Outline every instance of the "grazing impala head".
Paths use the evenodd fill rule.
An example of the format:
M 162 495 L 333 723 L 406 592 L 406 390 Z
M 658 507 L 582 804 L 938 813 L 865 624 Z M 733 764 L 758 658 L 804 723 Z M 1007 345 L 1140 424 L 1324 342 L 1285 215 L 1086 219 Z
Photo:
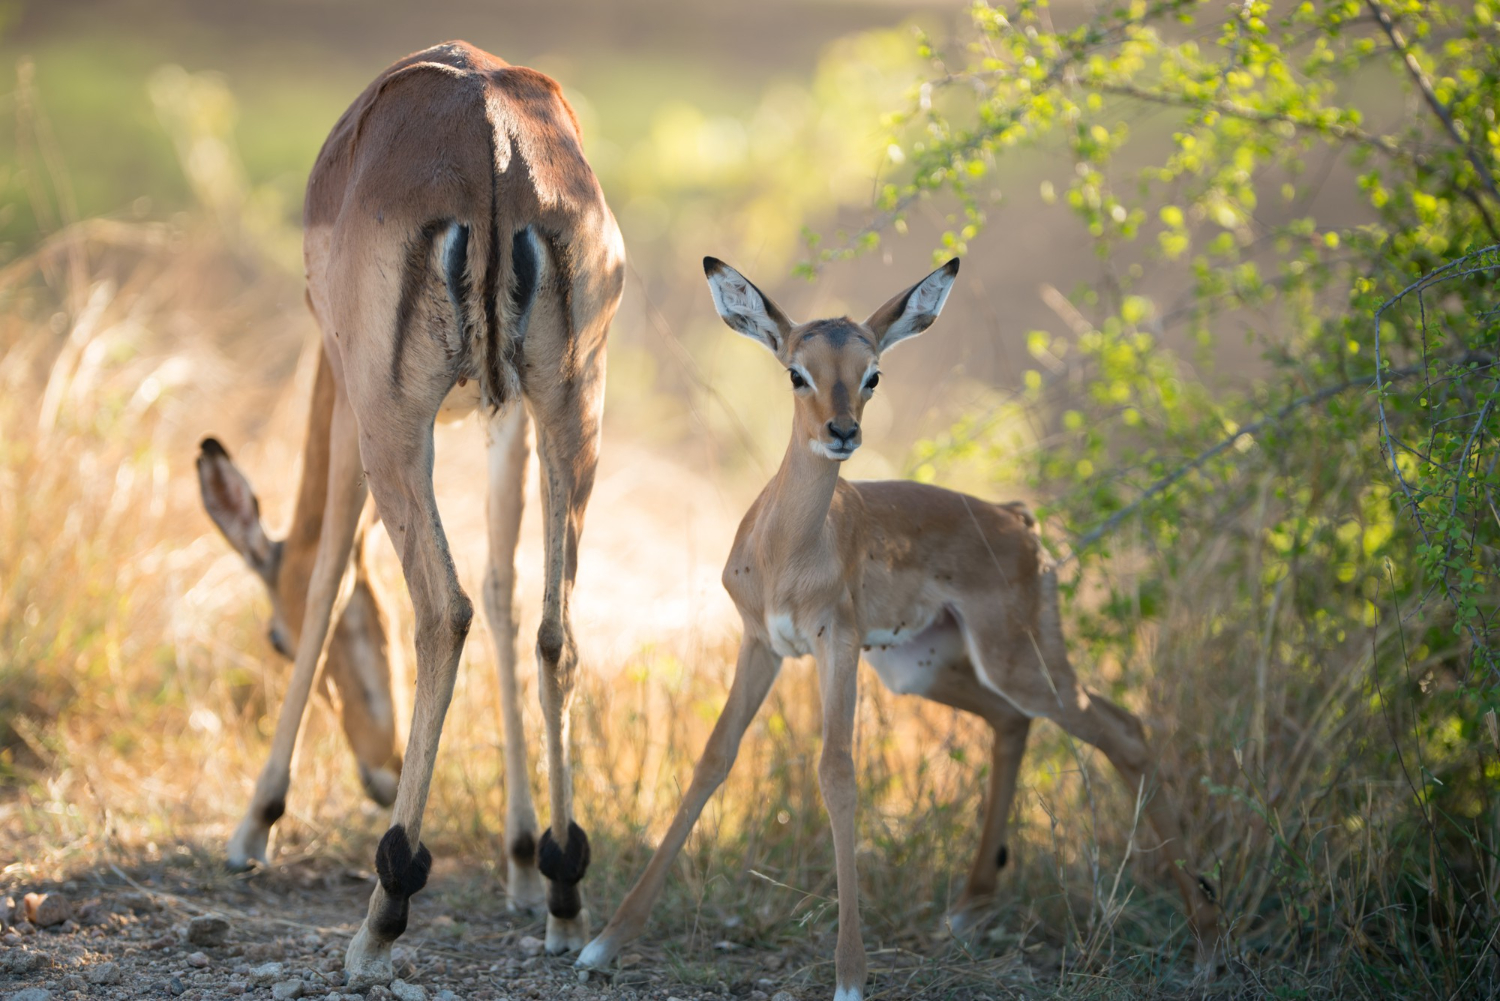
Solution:
M 731 328 L 763 344 L 786 367 L 795 396 L 795 433 L 815 454 L 840 462 L 850 457 L 861 443 L 860 421 L 866 401 L 872 397 L 880 377 L 879 358 L 893 344 L 922 332 L 936 319 L 945 302 L 959 268 L 958 258 L 951 260 L 918 283 L 896 295 L 861 323 L 847 317 L 796 324 L 745 276 L 715 258 L 706 257 L 703 265 L 718 313 Z
M 285 539 L 271 539 L 261 520 L 259 502 L 252 486 L 216 438 L 204 438 L 196 462 L 204 508 L 221 532 L 264 584 L 272 607 L 267 638 L 277 653 L 291 661 L 300 637 L 309 580 L 321 526 L 326 481 L 327 447 L 314 433 L 304 454 L 304 475 L 290 532 Z M 368 575 L 362 553 L 355 554 L 355 583 L 330 643 L 324 681 L 337 690 L 342 727 L 356 759 L 360 779 L 369 797 L 384 806 L 393 803 L 402 762 L 392 686 L 404 684 L 404 672 L 396 647 L 390 642 L 388 621 Z M 326 418 L 332 395 L 326 372 L 320 368 L 313 404 L 314 423 Z
M 224 536 L 266 586 L 271 602 L 271 619 L 268 629 L 268 639 L 278 654 L 289 660 L 294 656 L 296 633 L 289 628 L 280 582 L 285 542 L 270 539 L 261 520 L 258 500 L 249 482 L 235 465 L 217 438 L 204 438 L 196 463 L 204 507 Z

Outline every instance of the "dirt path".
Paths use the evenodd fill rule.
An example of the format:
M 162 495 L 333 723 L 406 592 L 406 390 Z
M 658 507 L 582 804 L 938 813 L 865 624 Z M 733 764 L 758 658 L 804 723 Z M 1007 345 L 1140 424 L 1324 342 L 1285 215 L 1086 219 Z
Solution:
M 152 998 L 221 999 L 359 998 L 341 991 L 343 953 L 374 882 L 370 874 L 317 860 L 288 864 L 243 879 L 213 873 L 209 865 L 126 872 L 110 866 L 85 877 L 31 889 L 48 894 L 35 915 L 45 928 L 24 920 L 26 887 L 8 886 L 0 892 L 0 918 L 8 897 L 17 909 L 0 935 L 0 998 L 10 1001 Z M 543 922 L 507 913 L 498 885 L 457 872 L 437 873 L 395 955 L 399 979 L 390 992 L 377 986 L 364 996 L 366 1001 L 434 1001 L 608 997 L 628 1001 L 655 999 L 735 998 L 764 1001 L 782 989 L 784 956 L 717 954 L 715 982 L 692 983 L 681 974 L 702 979 L 704 968 L 674 963 L 669 950 L 627 950 L 622 969 L 610 976 L 579 977 L 570 957 L 549 957 L 542 952 Z

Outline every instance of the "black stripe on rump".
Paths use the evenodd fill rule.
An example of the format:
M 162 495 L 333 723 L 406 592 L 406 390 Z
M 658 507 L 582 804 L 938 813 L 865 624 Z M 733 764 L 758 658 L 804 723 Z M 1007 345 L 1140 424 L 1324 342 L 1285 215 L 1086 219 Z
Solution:
M 462 363 L 469 357 L 471 346 L 471 324 L 468 312 L 471 290 L 471 284 L 467 268 L 469 227 L 455 222 L 449 230 L 450 234 L 445 247 L 444 261 L 445 283 L 455 319 L 455 324 L 459 337 L 458 356 Z
M 427 277 L 431 249 L 437 234 L 450 224 L 446 221 L 434 220 L 425 224 L 406 244 L 393 337 L 391 375 L 393 386 L 399 391 L 401 381 L 402 361 L 412 320 Z

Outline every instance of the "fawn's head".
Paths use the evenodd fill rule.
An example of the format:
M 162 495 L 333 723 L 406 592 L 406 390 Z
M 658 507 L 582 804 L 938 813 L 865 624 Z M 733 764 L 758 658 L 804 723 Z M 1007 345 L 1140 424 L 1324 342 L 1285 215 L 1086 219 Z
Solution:
M 846 317 L 797 324 L 742 274 L 713 257 L 704 258 L 705 273 L 718 313 L 731 328 L 767 346 L 788 371 L 795 397 L 795 433 L 815 454 L 840 462 L 850 457 L 861 443 L 860 421 L 865 403 L 877 388 L 880 356 L 895 343 L 924 331 L 936 319 L 945 302 L 959 268 L 957 257 L 885 303 L 862 323 Z

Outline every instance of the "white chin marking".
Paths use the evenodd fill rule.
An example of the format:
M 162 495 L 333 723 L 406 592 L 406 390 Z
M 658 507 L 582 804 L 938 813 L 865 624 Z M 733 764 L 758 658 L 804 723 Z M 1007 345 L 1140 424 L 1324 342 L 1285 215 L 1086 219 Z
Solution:
M 840 462 L 847 460 L 853 454 L 853 450 L 846 452 L 834 452 L 822 441 L 816 438 L 809 438 L 809 446 L 812 452 L 821 457 Z

